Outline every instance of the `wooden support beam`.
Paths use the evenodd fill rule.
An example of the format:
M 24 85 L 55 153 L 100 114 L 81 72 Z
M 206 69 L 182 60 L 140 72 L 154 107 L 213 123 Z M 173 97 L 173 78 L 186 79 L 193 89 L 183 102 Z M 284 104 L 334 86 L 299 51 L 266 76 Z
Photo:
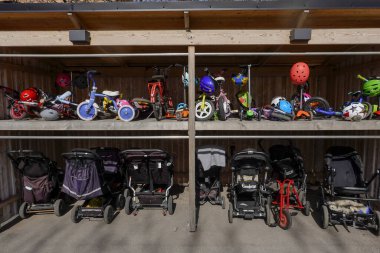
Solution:
M 310 11 L 308 10 L 303 10 L 299 15 L 297 21 L 297 22 L 295 27 L 298 28 L 302 28 L 307 18 Z
M 195 46 L 188 46 L 188 62 L 189 84 L 188 90 L 189 94 L 189 104 L 188 102 L 189 109 L 188 132 L 189 139 L 188 142 L 188 147 L 189 171 L 189 228 L 190 232 L 195 232 L 197 226 L 196 207 L 197 209 L 196 200 L 196 195 L 195 172 Z
M 91 45 L 96 46 L 179 46 L 204 45 L 289 45 L 290 28 L 283 30 L 241 30 L 238 32 L 235 30 L 193 30 L 190 32 L 183 30 L 165 30 L 143 31 L 91 31 Z M 308 45 L 326 45 L 375 44 L 379 44 L 380 40 L 380 28 L 370 28 L 366 29 L 314 29 Z M 42 46 L 73 46 L 69 39 L 69 35 L 68 31 L 0 31 L 0 47 L 14 47 L 23 46 L 27 47 Z
M 0 209 L 5 207 L 6 206 L 7 206 L 17 201 L 18 201 L 19 197 L 20 196 L 14 195 L 0 202 Z
M 184 22 L 185 30 L 188 32 L 190 32 L 190 22 L 189 15 L 189 11 L 184 11 Z

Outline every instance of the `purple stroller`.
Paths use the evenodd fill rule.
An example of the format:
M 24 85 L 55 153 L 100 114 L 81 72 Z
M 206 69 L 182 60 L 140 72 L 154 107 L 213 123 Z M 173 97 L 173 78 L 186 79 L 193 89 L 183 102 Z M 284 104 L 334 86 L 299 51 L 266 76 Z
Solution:
M 108 174 L 114 174 L 116 178 L 118 169 L 107 172 L 105 164 L 110 164 L 102 159 L 108 157 L 106 154 L 102 153 L 102 155 L 97 154 L 96 150 L 80 149 L 73 149 L 71 152 L 62 154 L 66 162 L 66 171 L 62 191 L 76 200 L 80 200 L 84 203 L 75 205 L 71 213 L 71 218 L 74 223 L 78 223 L 82 218 L 103 218 L 106 224 L 112 223 L 115 213 L 115 209 L 121 209 L 124 207 L 125 199 L 121 193 L 122 186 L 118 192 L 116 187 L 112 187 L 112 182 L 108 178 Z M 114 157 L 114 153 L 118 154 L 118 149 L 111 149 L 107 150 L 103 149 L 103 151 L 111 153 L 109 157 Z
M 63 215 L 66 209 L 66 204 L 60 197 L 60 187 L 57 167 L 56 162 L 52 161 L 40 152 L 29 150 L 19 150 L 15 151 L 9 151 L 7 154 L 11 161 L 14 168 L 21 175 L 21 179 L 23 202 L 19 209 L 19 216 L 23 219 L 27 218 L 29 214 L 38 213 L 54 213 L 58 216 Z
M 126 178 L 128 187 L 125 191 L 124 196 L 126 197 L 125 210 L 126 214 L 131 214 L 133 212 L 135 216 L 138 210 L 147 207 L 159 207 L 163 209 L 163 214 L 166 215 L 167 211 L 171 216 L 174 212 L 173 201 L 173 196 L 169 194 L 173 184 L 173 161 L 171 155 L 162 150 L 156 149 L 131 149 L 120 152 L 126 171 Z

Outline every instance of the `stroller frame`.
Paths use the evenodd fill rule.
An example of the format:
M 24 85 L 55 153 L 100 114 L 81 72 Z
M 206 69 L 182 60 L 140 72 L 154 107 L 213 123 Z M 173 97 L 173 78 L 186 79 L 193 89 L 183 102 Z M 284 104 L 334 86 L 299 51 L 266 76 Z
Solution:
M 268 222 L 271 211 L 271 196 L 270 192 L 266 188 L 265 180 L 267 180 L 267 176 L 268 172 L 271 168 L 269 157 L 265 153 L 257 151 L 253 149 L 246 149 L 237 153 L 233 156 L 231 164 L 232 170 L 232 183 L 230 187 L 230 201 L 228 213 L 229 222 L 232 223 L 234 217 L 237 217 L 246 219 L 261 218 L 265 218 L 268 225 L 270 224 Z M 254 155 L 263 157 L 260 159 L 266 162 L 266 166 L 263 171 L 259 171 L 258 175 L 264 172 L 264 182 L 258 182 L 256 186 L 248 186 L 250 194 L 256 195 L 252 197 L 255 206 L 248 209 L 239 209 L 237 205 L 239 201 L 237 191 L 236 193 L 236 188 L 241 184 L 237 182 L 237 176 L 234 175 L 238 172 L 243 168 L 234 168 L 237 166 L 236 161 L 238 157 L 244 155 L 250 155 L 252 159 Z M 243 169 L 262 170 L 260 168 L 247 167 Z
M 125 211 L 128 215 L 132 214 L 136 216 L 139 210 L 148 207 L 152 208 L 157 207 L 162 208 L 164 216 L 168 213 L 171 215 L 174 213 L 173 200 L 173 196 L 169 194 L 174 182 L 173 178 L 173 174 L 174 173 L 170 172 L 170 182 L 167 187 L 163 192 L 158 192 L 154 191 L 154 184 L 151 171 L 151 168 L 149 168 L 149 163 L 151 160 L 151 155 L 157 152 L 161 152 L 165 154 L 168 161 L 170 168 L 173 163 L 172 158 L 170 154 L 162 150 L 158 149 L 128 149 L 121 152 L 120 155 L 123 159 L 123 164 L 125 168 L 126 172 L 126 176 L 127 186 L 124 192 L 124 197 L 126 198 L 125 207 Z M 127 157 L 128 154 L 132 154 L 134 153 L 139 153 L 140 155 L 138 159 L 147 165 L 147 169 L 149 176 L 149 189 L 143 192 L 143 188 L 145 185 L 141 183 L 136 183 L 135 186 L 132 182 L 132 176 L 129 175 L 127 165 L 130 161 L 128 160 L 135 160 Z M 137 189 L 140 188 L 140 191 Z
M 214 176 L 200 176 L 201 172 L 203 175 L 207 173 L 203 168 L 202 164 L 198 157 L 202 149 L 213 149 L 213 152 L 218 149 L 221 151 L 225 152 L 225 150 L 219 146 L 207 145 L 208 146 L 203 146 L 197 149 L 197 188 L 198 186 L 197 192 L 199 193 L 200 189 L 204 191 L 205 197 L 199 196 L 199 205 L 203 205 L 208 202 L 212 205 L 221 205 L 223 210 L 225 207 L 225 197 L 221 195 L 221 189 L 222 187 L 220 177 L 221 170 L 225 167 L 217 166 L 213 164 L 209 169 L 215 171 Z M 215 197 L 210 195 L 211 191 L 216 191 L 217 193 Z M 202 187 L 202 183 L 200 181 L 201 178 L 205 181 L 205 187 Z M 207 182 L 211 186 L 209 187 L 206 186 Z M 226 156 L 224 153 L 225 158 L 226 160 Z M 207 150 L 203 151 L 207 152 Z M 210 180 L 215 179 L 212 181 Z M 210 152 L 208 152 L 212 155 Z
M 91 160 L 95 162 L 99 162 L 103 169 L 103 173 L 99 173 L 102 180 L 101 189 L 105 188 L 106 192 L 103 192 L 103 195 L 98 197 L 84 200 L 84 201 L 79 198 L 75 198 L 79 200 L 75 205 L 71 212 L 71 219 L 73 223 L 78 223 L 81 219 L 88 218 L 86 219 L 95 218 L 103 218 L 104 222 L 107 224 L 111 223 L 114 217 L 116 209 L 123 209 L 125 202 L 124 196 L 120 193 L 123 191 L 116 191 L 114 192 L 110 190 L 104 179 L 104 166 L 102 158 L 93 150 L 81 149 L 73 149 L 72 151 L 67 153 L 63 153 L 62 156 L 67 160 L 80 160 L 82 159 Z M 90 206 L 91 200 L 92 200 L 97 198 L 101 198 L 102 203 L 99 207 L 94 207 Z
M 380 236 L 380 211 L 375 211 L 372 207 L 371 202 L 380 201 L 380 198 L 370 198 L 368 194 L 368 187 L 380 174 L 380 169 L 377 169 L 368 181 L 363 179 L 362 176 L 355 173 L 356 179 L 360 181 L 363 187 L 335 187 L 334 185 L 336 173 L 336 169 L 325 162 L 325 167 L 327 174 L 324 180 L 320 187 L 320 201 L 317 205 L 322 213 L 322 222 L 321 226 L 324 230 L 330 224 L 337 229 L 335 225 L 342 225 L 349 232 L 348 226 L 351 225 L 356 228 L 374 229 L 376 235 Z M 332 210 L 329 206 L 327 201 L 350 200 L 365 204 L 368 207 L 372 210 L 372 213 L 360 213 L 354 212 L 346 214 L 343 212 Z M 347 153 L 336 157 L 344 159 L 354 156 L 360 157 L 359 153 L 351 147 L 347 147 L 333 146 L 328 149 L 328 153 L 325 155 L 325 159 L 332 159 L 331 150 L 335 149 L 344 148 L 347 150 L 351 150 L 351 153 Z M 340 194 L 336 192 L 336 188 L 339 188 L 347 194 Z M 362 173 L 362 167 L 360 167 L 360 173 Z M 364 195 L 364 197 L 360 197 L 360 195 Z
M 24 170 L 19 168 L 20 163 L 26 160 L 31 159 L 39 160 L 43 162 L 47 163 L 49 170 L 47 175 L 53 179 L 51 180 L 56 180 L 51 193 L 54 193 L 54 196 L 50 196 L 50 200 L 45 203 L 29 203 L 24 200 L 19 209 L 19 216 L 23 219 L 27 218 L 30 214 L 45 213 L 53 213 L 57 216 L 62 216 L 66 209 L 66 204 L 61 195 L 58 168 L 56 162 L 52 161 L 41 152 L 36 151 L 32 150 L 13 150 L 7 152 L 7 156 L 11 161 L 14 169 L 18 170 L 21 176 L 24 176 Z M 25 187 L 21 181 L 22 189 Z M 51 173 L 53 169 L 57 173 Z

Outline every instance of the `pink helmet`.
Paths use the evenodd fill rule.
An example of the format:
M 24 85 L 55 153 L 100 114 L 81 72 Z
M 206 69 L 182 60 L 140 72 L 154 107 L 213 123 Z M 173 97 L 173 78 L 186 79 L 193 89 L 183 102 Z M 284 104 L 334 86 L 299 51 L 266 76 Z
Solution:
M 63 88 L 66 87 L 70 86 L 71 84 L 71 78 L 69 74 L 65 73 L 59 73 L 57 76 L 55 81 L 58 86 Z

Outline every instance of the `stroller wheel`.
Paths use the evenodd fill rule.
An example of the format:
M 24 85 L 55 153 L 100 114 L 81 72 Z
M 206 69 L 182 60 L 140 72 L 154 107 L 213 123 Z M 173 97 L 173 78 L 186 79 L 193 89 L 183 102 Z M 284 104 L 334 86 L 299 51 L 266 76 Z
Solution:
M 225 197 L 223 196 L 222 195 L 221 200 L 222 209 L 225 209 Z
M 113 220 L 115 211 L 112 205 L 107 205 L 104 211 L 104 221 L 106 224 L 110 224 L 112 221 Z
M 19 210 L 19 215 L 21 219 L 25 219 L 28 218 L 28 212 L 27 214 L 28 205 L 30 205 L 26 202 L 23 202 L 20 207 Z
M 128 215 L 130 215 L 132 212 L 133 211 L 132 206 L 132 198 L 131 196 L 127 196 L 126 198 L 125 205 L 125 213 Z
M 62 216 L 64 214 L 65 210 L 65 204 L 63 200 L 61 199 L 57 199 L 54 203 L 54 214 L 58 217 Z
M 376 236 L 380 236 L 380 213 L 379 211 L 375 211 L 375 216 L 376 228 L 374 232 Z
M 282 218 L 279 214 L 278 220 L 278 224 L 282 229 L 287 230 L 292 226 L 292 218 L 290 214 L 287 210 L 283 209 L 282 212 Z
M 321 225 L 323 229 L 326 229 L 328 227 L 329 223 L 329 213 L 328 209 L 326 205 L 322 205 L 321 207 L 322 215 L 322 223 Z
M 233 207 L 232 203 L 229 203 L 228 216 L 229 223 L 233 223 Z
M 173 202 L 173 196 L 170 195 L 168 198 L 167 208 L 169 215 L 173 215 L 174 211 Z
M 71 212 L 71 219 L 73 223 L 77 223 L 82 219 L 79 216 L 79 210 L 80 206 L 76 205 L 75 205 Z
M 306 201 L 304 206 L 303 213 L 305 216 L 309 216 L 310 214 L 310 202 L 308 201 Z
M 116 203 L 116 208 L 120 210 L 124 208 L 125 204 L 125 198 L 122 194 L 118 194 L 117 196 Z
M 129 189 L 125 189 L 124 192 L 124 196 L 126 199 L 129 195 Z

